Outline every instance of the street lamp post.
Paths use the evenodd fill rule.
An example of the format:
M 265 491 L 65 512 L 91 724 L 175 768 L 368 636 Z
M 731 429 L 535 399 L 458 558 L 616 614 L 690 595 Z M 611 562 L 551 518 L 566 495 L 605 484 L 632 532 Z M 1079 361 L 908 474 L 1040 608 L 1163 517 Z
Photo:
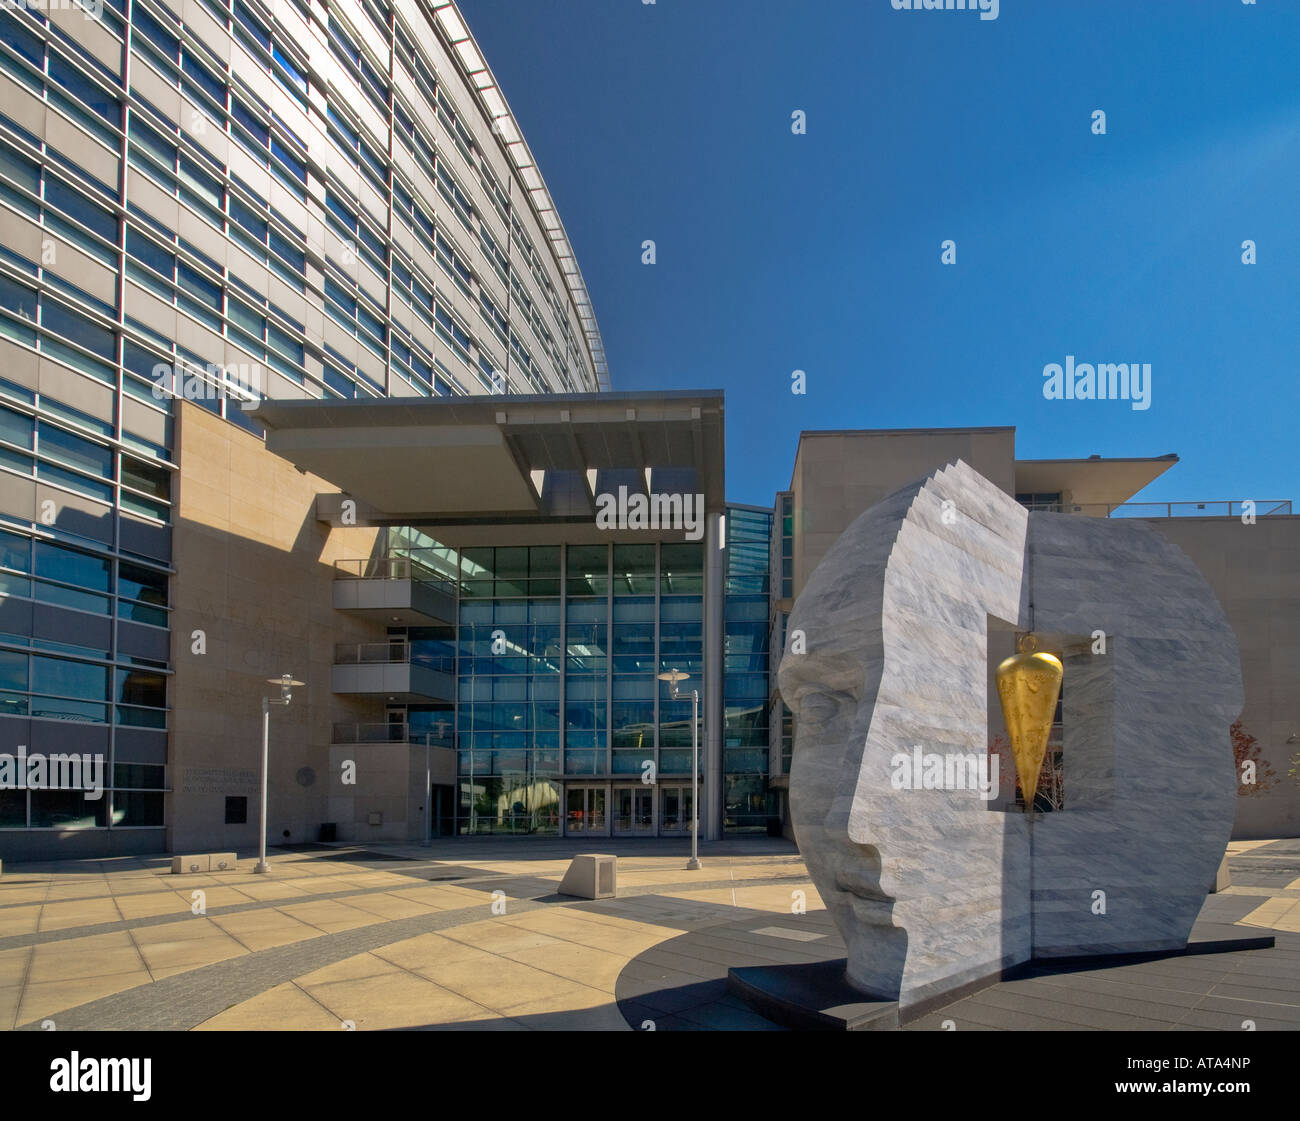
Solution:
M 425 822 L 423 846 L 427 847 L 431 846 L 431 799 L 431 769 L 430 750 L 431 732 L 425 732 L 425 767 L 424 778 L 425 812 Z
M 293 687 L 305 685 L 300 681 L 295 680 L 291 674 L 284 674 L 279 678 L 267 679 L 267 683 L 280 686 L 280 697 L 276 699 L 263 696 L 262 701 L 262 745 L 260 799 L 259 859 L 254 869 L 254 873 L 265 874 L 270 871 L 266 856 L 267 818 L 268 803 L 269 727 L 270 705 L 289 706 Z
M 686 870 L 700 870 L 702 866 L 698 856 L 698 724 L 699 690 L 692 689 L 692 805 L 691 809 L 692 849 L 691 857 L 686 866 Z M 674 669 L 667 672 L 658 674 L 658 679 L 671 683 L 671 696 L 676 700 L 679 695 L 679 683 L 690 676 L 679 670 Z

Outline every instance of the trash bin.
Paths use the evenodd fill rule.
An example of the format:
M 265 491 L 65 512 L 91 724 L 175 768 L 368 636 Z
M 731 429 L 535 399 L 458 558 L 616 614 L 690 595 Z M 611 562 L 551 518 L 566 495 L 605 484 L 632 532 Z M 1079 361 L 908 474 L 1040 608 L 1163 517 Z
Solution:
M 783 836 L 782 827 L 782 820 L 778 817 L 772 816 L 767 818 L 767 835 L 770 837 L 779 837 Z
M 336 823 L 321 823 L 320 830 L 319 841 L 323 843 L 336 841 Z

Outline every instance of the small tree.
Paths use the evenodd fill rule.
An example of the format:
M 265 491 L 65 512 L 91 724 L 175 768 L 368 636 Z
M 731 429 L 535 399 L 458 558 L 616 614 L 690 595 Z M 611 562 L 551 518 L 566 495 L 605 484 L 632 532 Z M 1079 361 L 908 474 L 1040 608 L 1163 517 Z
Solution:
M 1277 785 L 1279 780 L 1269 762 L 1263 757 L 1256 738 L 1246 730 L 1241 720 L 1236 720 L 1229 729 L 1233 750 L 1239 797 L 1261 793 Z M 1247 780 L 1253 777 L 1253 782 Z

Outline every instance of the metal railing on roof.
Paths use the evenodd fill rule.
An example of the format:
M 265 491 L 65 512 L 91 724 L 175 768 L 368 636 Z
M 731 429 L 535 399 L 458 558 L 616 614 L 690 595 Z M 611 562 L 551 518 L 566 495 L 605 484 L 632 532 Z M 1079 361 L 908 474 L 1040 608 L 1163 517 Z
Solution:
M 1248 513 L 1257 517 L 1293 514 L 1291 500 L 1213 500 L 1209 501 L 1156 502 L 1108 504 L 1039 503 L 1025 505 L 1032 512 L 1053 512 L 1101 517 L 1149 518 L 1200 517 L 1229 517 L 1238 518 Z

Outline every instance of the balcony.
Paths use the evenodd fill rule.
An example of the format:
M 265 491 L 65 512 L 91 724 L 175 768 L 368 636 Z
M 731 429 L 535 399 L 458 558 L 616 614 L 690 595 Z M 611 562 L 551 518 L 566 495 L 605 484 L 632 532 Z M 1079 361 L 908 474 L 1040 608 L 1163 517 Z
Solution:
M 333 606 L 379 623 L 410 626 L 455 625 L 457 590 L 455 584 L 411 556 L 402 555 L 335 560 Z
M 431 700 L 452 703 L 455 699 L 455 658 L 419 654 L 413 658 L 411 644 L 400 638 L 384 642 L 336 645 L 332 677 L 332 691 L 337 694 L 351 694 L 381 697 L 396 703 L 422 703 Z
M 1193 501 L 1175 502 L 1129 502 L 1117 504 L 1026 503 L 1026 508 L 1033 512 L 1056 512 L 1096 517 L 1157 519 L 1183 517 L 1219 517 L 1242 518 L 1247 500 L 1211 500 L 1202 502 Z M 1292 515 L 1292 502 L 1289 500 L 1254 500 L 1254 517 Z

